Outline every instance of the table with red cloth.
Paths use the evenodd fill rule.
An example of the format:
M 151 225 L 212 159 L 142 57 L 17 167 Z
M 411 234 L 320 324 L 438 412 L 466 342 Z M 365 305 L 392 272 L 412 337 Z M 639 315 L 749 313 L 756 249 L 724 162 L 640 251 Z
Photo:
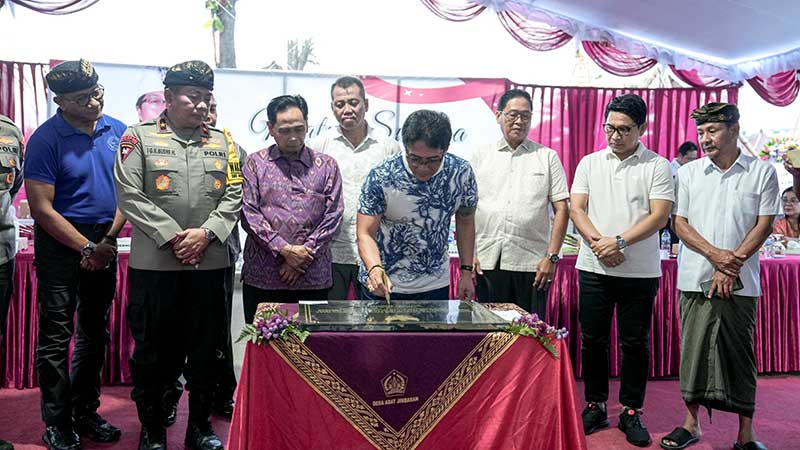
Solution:
M 759 299 L 755 333 L 755 352 L 758 373 L 776 373 L 800 371 L 800 256 L 788 255 L 782 258 L 760 259 L 762 295 Z M 651 358 L 649 374 L 653 377 L 679 376 L 680 351 L 680 318 L 677 285 L 677 259 L 662 259 L 662 273 L 658 292 L 654 302 L 651 335 Z M 582 376 L 580 353 L 580 331 L 578 309 L 578 272 L 575 267 L 577 256 L 566 256 L 558 264 L 548 295 L 546 322 L 558 327 L 565 327 L 570 331 L 569 350 L 577 377 Z M 616 317 L 612 323 L 611 342 L 611 376 L 620 376 L 621 354 L 619 350 Z M 455 289 L 460 273 L 457 262 L 451 261 L 451 298 L 455 298 Z
M 268 345 L 247 344 L 226 449 L 237 450 L 314 448 L 320 450 L 399 449 L 526 448 L 536 442 L 536 447 L 570 450 L 586 449 L 570 360 L 563 341 L 554 342 L 561 358 L 556 358 L 534 339 L 501 332 L 315 332 L 303 343 L 296 339 L 271 341 Z
M 33 263 L 34 257 L 33 247 L 18 252 L 15 259 L 14 290 L 9 311 L 9 318 L 6 328 L 7 336 L 3 351 L 4 359 L 0 359 L 0 387 L 31 388 L 38 386 L 35 362 L 35 353 L 38 329 L 37 279 Z M 126 316 L 128 293 L 128 267 L 129 253 L 119 253 L 116 292 L 109 319 L 110 342 L 106 350 L 105 362 L 102 373 L 103 384 L 127 384 L 132 382 L 128 361 L 133 349 L 133 342 L 128 326 Z

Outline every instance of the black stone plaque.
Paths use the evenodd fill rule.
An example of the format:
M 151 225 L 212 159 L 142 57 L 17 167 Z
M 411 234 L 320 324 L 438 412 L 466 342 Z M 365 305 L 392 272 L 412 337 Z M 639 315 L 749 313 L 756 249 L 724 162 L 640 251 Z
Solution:
M 384 300 L 378 301 L 330 301 L 322 303 L 316 302 L 309 304 L 299 303 L 299 320 L 304 328 L 313 331 L 496 331 L 507 325 L 506 321 L 479 303 L 474 302 L 450 301 L 393 301 L 389 304 Z

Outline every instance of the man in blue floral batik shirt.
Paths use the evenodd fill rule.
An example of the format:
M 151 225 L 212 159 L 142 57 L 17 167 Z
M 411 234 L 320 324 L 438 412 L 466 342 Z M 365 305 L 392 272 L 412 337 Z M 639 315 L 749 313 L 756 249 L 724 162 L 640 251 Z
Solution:
M 357 215 L 357 239 L 360 258 L 359 279 L 362 298 L 373 299 L 384 297 L 388 294 L 397 299 L 447 300 L 449 296 L 449 272 L 448 235 L 452 216 L 456 217 L 456 239 L 461 265 L 461 276 L 458 285 L 458 297 L 463 300 L 472 300 L 475 293 L 471 275 L 475 239 L 474 215 L 478 200 L 476 180 L 470 164 L 465 160 L 447 152 L 452 135 L 449 119 L 444 113 L 427 110 L 413 112 L 406 120 L 402 129 L 402 140 L 406 151 L 391 157 L 371 170 L 362 187 Z

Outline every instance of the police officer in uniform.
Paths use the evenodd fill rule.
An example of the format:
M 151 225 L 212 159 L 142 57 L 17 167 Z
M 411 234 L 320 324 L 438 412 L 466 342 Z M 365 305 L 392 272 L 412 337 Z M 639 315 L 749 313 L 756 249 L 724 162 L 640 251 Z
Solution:
M 56 114 L 41 125 L 28 140 L 25 164 L 25 185 L 32 216 L 35 221 L 34 235 L 35 265 L 37 275 L 38 329 L 36 364 L 40 388 L 42 417 L 46 427 L 43 439 L 49 450 L 76 450 L 81 448 L 79 435 L 98 442 L 113 442 L 119 440 L 121 432 L 96 413 L 100 403 L 100 375 L 110 335 L 107 324 L 116 290 L 116 236 L 125 222 L 117 210 L 113 171 L 119 140 L 126 127 L 122 122 L 103 114 L 104 91 L 94 67 L 87 60 L 65 61 L 53 68 L 45 78 L 59 108 Z M 75 341 L 71 365 L 68 360 L 69 345 L 74 329 Z
M 7 320 L 7 315 L 13 288 L 13 278 L 15 265 L 16 245 L 15 216 L 12 205 L 15 196 L 22 185 L 22 173 L 23 153 L 22 134 L 10 119 L 0 114 L 0 349 L 4 348 L 4 337 Z M 9 443 L 0 439 L 0 450 L 12 450 L 13 446 Z
M 226 341 L 217 353 L 219 368 L 217 383 L 213 390 L 212 413 L 229 420 L 232 416 L 234 405 L 233 397 L 237 384 L 233 364 L 232 341 L 230 331 L 226 335 Z M 235 226 L 227 240 L 230 258 L 230 265 L 225 271 L 226 303 L 226 330 L 230 330 L 236 266 L 241 250 L 239 227 Z M 163 401 L 163 422 L 165 427 L 170 427 L 177 421 L 177 415 L 178 403 L 183 391 L 183 386 L 179 379 L 180 374 L 178 374 L 174 383 L 165 390 Z M 217 121 L 217 103 L 213 93 L 209 105 L 207 124 L 211 127 L 216 127 Z M 247 155 L 240 146 L 238 155 L 241 166 L 245 163 Z
M 167 449 L 161 404 L 164 393 L 182 370 L 189 393 L 189 418 L 185 444 L 191 449 L 218 450 L 224 448 L 210 425 L 211 391 L 216 380 L 217 354 L 230 330 L 225 330 L 225 269 L 231 264 L 226 241 L 237 221 L 241 207 L 241 176 L 237 147 L 228 135 L 206 125 L 214 78 L 212 68 L 200 61 L 189 61 L 170 67 L 164 79 L 167 108 L 157 120 L 130 126 L 121 139 L 115 169 L 120 209 L 134 226 L 129 267 L 130 294 L 128 316 L 135 346 L 130 365 L 134 384 L 131 396 L 135 402 L 142 427 L 139 449 Z

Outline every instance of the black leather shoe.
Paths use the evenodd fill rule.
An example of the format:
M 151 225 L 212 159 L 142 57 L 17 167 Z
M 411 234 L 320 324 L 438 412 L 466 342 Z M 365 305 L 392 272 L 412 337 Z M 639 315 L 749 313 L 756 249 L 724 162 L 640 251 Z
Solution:
M 220 440 L 216 435 L 208 422 L 202 424 L 192 423 L 190 422 L 187 427 L 185 442 L 186 447 L 196 450 L 223 450 L 224 448 Z
M 1 439 L 0 440 L 0 450 L 14 450 L 14 448 L 12 444 L 8 442 Z
M 121 436 L 121 430 L 108 422 L 95 412 L 91 412 L 74 418 L 74 425 L 75 429 L 80 436 L 85 436 L 90 440 L 95 442 L 106 443 L 115 442 L 119 440 Z
M 47 426 L 42 438 L 48 449 L 49 450 L 81 450 L 80 439 L 78 435 L 73 431 L 71 427 L 67 427 Z
M 215 401 L 212 405 L 212 413 L 225 419 L 230 420 L 232 416 L 235 404 L 233 399 L 229 399 L 224 401 L 219 402 Z
M 166 437 L 166 430 L 162 428 L 151 428 L 142 426 L 140 434 L 139 445 L 138 450 L 167 450 Z
M 178 402 L 176 401 L 169 400 L 165 398 L 162 403 L 162 413 L 163 423 L 164 427 L 170 427 L 176 422 L 178 409 Z

